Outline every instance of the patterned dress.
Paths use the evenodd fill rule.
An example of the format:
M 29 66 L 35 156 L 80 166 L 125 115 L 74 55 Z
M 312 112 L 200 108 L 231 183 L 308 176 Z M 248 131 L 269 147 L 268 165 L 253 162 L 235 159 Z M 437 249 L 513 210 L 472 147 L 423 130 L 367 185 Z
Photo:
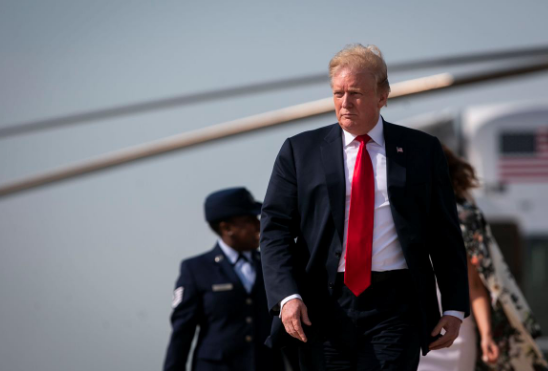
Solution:
M 499 359 L 496 365 L 490 367 L 481 360 L 481 348 L 479 348 L 479 337 L 475 371 L 497 370 L 502 371 L 529 371 L 548 370 L 548 365 L 534 339 L 540 335 L 540 328 L 533 315 L 522 293 L 504 260 L 500 250 L 482 213 L 476 205 L 466 200 L 459 200 L 458 210 L 465 246 L 472 265 L 476 267 L 481 279 L 490 293 L 492 306 L 491 315 L 492 332 L 494 340 L 499 347 L 500 353 Z

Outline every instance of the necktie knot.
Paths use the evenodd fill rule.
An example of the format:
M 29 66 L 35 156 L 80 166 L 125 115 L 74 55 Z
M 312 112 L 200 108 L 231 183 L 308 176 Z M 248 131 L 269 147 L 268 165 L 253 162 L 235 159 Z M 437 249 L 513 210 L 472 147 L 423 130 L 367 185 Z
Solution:
M 368 143 L 370 139 L 371 139 L 369 135 L 365 134 L 364 135 L 360 135 L 355 138 L 356 141 L 362 142 L 366 144 Z
M 239 256 L 238 257 L 234 264 L 234 265 L 241 261 L 245 263 L 252 263 L 251 261 L 245 254 L 241 253 L 237 255 Z

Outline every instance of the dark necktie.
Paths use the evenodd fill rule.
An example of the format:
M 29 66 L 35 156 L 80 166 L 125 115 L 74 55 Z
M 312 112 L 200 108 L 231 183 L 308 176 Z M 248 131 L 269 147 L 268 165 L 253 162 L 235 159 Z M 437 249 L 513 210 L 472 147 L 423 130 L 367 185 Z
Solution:
M 234 264 L 234 268 L 242 283 L 247 292 L 251 294 L 256 276 L 256 272 L 253 264 L 244 254 L 240 253 L 237 260 Z

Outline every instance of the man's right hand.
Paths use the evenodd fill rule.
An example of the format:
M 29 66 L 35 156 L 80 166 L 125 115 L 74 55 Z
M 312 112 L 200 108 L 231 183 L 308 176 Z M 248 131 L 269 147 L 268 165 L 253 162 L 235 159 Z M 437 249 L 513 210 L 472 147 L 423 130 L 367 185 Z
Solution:
M 289 301 L 284 304 L 282 310 L 281 315 L 281 319 L 287 333 L 291 336 L 303 342 L 307 342 L 307 339 L 302 327 L 301 321 L 306 325 L 310 327 L 311 323 L 308 317 L 307 308 L 303 301 L 297 298 Z

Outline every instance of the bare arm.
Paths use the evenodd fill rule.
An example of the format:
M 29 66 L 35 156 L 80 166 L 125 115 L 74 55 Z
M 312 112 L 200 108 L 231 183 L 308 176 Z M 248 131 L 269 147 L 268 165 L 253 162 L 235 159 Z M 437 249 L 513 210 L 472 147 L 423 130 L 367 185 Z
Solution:
M 490 305 L 490 297 L 479 275 L 475 266 L 470 263 L 468 259 L 468 275 L 470 288 L 470 300 L 473 314 L 477 324 L 481 339 L 481 346 L 483 354 L 482 358 L 484 362 L 493 363 L 497 361 L 499 354 L 499 349 L 492 337 Z

